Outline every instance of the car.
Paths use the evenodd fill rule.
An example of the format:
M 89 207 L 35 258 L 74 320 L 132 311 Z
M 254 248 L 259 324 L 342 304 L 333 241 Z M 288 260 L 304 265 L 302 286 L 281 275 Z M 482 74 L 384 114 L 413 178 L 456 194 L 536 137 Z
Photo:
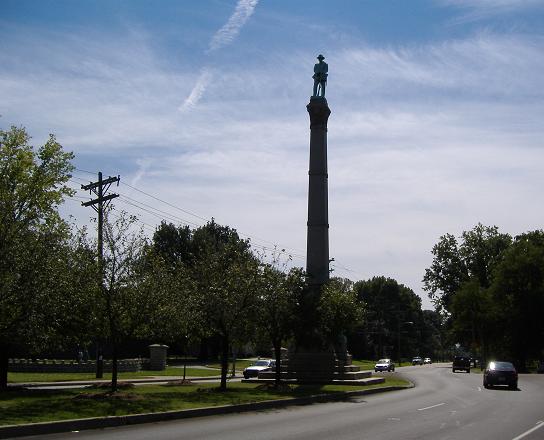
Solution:
M 421 357 L 417 356 L 412 359 L 412 365 L 423 365 L 423 359 Z
M 259 373 L 263 371 L 273 371 L 275 368 L 276 361 L 271 359 L 259 359 L 253 364 L 243 370 L 243 375 L 246 380 L 252 377 L 258 377 Z
M 382 371 L 388 371 L 390 372 L 395 371 L 395 364 L 389 359 L 381 359 L 376 363 L 374 368 L 375 372 Z
M 498 385 L 506 385 L 513 390 L 517 389 L 518 383 L 518 374 L 514 366 L 511 362 L 501 361 L 491 361 L 487 366 L 484 372 L 483 379 L 483 384 L 484 388 L 489 388 Z
M 540 361 L 538 364 L 537 369 L 537 373 L 539 374 L 543 374 L 544 372 L 544 361 Z
M 432 364 L 432 362 L 431 358 L 427 357 L 425 359 L 424 357 L 423 363 L 426 364 Z
M 470 374 L 471 363 L 470 365 L 470 357 L 466 356 L 455 356 L 453 360 L 452 367 L 452 372 L 457 372 L 455 371 L 461 370 L 465 371 Z

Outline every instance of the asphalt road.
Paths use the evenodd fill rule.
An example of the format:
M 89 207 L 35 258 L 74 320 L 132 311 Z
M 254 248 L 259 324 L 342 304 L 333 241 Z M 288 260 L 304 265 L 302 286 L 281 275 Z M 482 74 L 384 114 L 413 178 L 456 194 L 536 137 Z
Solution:
M 342 440 L 346 439 L 399 440 L 417 439 L 450 440 L 456 439 L 469 440 L 529 440 L 544 439 L 544 375 L 519 375 L 519 390 L 495 389 L 487 390 L 483 388 L 481 374 L 452 373 L 450 368 L 444 364 L 404 367 L 391 374 L 400 374 L 416 382 L 416 387 L 412 389 L 360 397 L 341 402 L 293 407 L 259 412 L 209 417 L 53 435 L 41 436 L 40 439 L 89 439 L 93 438 L 122 440 L 211 439 L 223 440 L 258 439 L 274 440 L 283 439 L 309 440 L 326 439 Z

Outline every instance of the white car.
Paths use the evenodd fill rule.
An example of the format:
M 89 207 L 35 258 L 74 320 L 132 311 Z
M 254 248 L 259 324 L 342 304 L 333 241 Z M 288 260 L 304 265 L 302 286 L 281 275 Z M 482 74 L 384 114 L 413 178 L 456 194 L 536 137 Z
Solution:
M 395 371 L 395 364 L 389 359 L 381 359 L 376 363 L 374 368 L 375 372 L 382 371 L 387 371 L 392 372 L 390 371 Z
M 431 358 L 427 357 L 425 357 L 423 363 L 426 364 L 432 364 L 432 362 Z
M 259 359 L 252 365 L 243 370 L 243 375 L 245 379 L 249 379 L 251 377 L 258 377 L 259 372 L 264 371 L 270 371 L 275 369 L 275 364 L 276 364 L 275 360 L 269 359 Z

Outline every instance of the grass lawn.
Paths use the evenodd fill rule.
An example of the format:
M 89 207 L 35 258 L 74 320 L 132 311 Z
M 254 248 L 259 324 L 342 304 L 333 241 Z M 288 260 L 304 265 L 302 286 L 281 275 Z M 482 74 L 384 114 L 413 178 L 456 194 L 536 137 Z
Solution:
M 30 373 L 8 372 L 8 382 L 13 383 L 47 382 L 62 381 L 74 381 L 95 380 L 95 373 Z M 155 376 L 183 376 L 183 368 L 178 368 L 168 367 L 162 371 L 154 371 L 146 370 L 135 372 L 119 373 L 119 380 L 125 379 L 140 378 Z M 207 369 L 186 367 L 186 376 L 201 377 L 216 376 L 221 374 L 219 370 L 216 371 Z M 104 373 L 104 380 L 111 380 L 111 373 Z
M 291 385 L 289 390 L 262 389 L 259 384 L 229 383 L 227 392 L 218 392 L 217 383 L 173 386 L 159 385 L 146 385 L 123 390 L 112 396 L 105 390 L 90 389 L 46 390 L 12 390 L 0 393 L 0 425 L 17 424 L 58 420 L 166 411 L 254 402 L 266 400 L 285 399 L 323 393 L 336 393 L 352 390 L 377 388 L 394 385 L 408 385 L 406 381 L 387 377 L 385 384 L 366 387 L 333 385 Z
M 359 360 L 353 359 L 352 361 L 353 365 L 356 365 L 360 367 L 362 371 L 367 370 L 374 370 L 374 367 L 376 363 L 376 361 L 372 360 Z

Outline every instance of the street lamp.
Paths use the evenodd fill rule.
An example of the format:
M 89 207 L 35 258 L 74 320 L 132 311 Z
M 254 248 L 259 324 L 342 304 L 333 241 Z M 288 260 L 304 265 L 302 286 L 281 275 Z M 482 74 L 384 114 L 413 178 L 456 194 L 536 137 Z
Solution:
M 397 347 L 398 351 L 397 356 L 398 365 L 400 368 L 401 364 L 401 322 L 399 318 L 398 323 L 398 340 Z M 415 323 L 411 321 L 404 321 L 406 322 L 402 322 L 402 324 L 408 324 L 412 325 Z

